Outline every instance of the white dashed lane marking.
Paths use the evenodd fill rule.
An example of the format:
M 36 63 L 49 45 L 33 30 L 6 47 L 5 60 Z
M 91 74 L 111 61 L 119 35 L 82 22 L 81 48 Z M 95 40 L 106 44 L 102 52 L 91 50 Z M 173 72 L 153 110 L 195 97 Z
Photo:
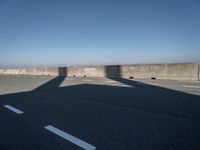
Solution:
M 188 85 L 184 85 L 184 87 L 189 88 L 200 88 L 200 86 L 194 86 Z
M 24 113 L 20 110 L 13 107 L 9 105 L 4 105 L 4 107 L 18 114 L 22 114 Z
M 65 139 L 66 140 L 67 140 L 80 147 L 86 150 L 95 150 L 96 148 L 96 147 L 79 139 L 65 132 L 50 125 L 46 126 L 44 128 L 61 137 Z

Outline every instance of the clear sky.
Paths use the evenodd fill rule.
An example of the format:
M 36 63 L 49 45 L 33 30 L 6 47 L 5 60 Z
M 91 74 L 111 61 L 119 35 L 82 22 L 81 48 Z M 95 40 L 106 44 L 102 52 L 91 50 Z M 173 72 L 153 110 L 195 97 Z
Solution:
M 0 67 L 11 66 L 53 66 L 76 65 L 117 64 L 154 63 L 194 62 L 200 62 L 200 0 L 90 0 L 0 0 Z

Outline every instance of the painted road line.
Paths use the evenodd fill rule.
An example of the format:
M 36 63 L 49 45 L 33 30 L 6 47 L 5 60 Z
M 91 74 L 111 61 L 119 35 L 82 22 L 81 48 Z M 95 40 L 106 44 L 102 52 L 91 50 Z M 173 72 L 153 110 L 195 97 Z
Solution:
M 63 138 L 82 148 L 86 150 L 95 150 L 96 148 L 96 147 L 81 140 L 65 132 L 50 125 L 46 126 L 44 128 Z
M 22 114 L 24 113 L 20 110 L 13 107 L 9 105 L 4 105 L 4 107 L 18 114 Z
M 184 85 L 184 87 L 191 88 L 200 88 L 200 86 L 194 86 L 188 85 Z

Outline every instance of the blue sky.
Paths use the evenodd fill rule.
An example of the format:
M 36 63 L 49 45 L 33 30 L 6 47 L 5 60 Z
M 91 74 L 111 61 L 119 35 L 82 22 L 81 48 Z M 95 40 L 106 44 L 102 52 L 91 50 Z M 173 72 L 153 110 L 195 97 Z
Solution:
M 115 64 L 165 63 L 184 62 L 200 62 L 200 0 L 90 0 L 25 0 L 0 0 L 0 67 L 11 66 L 54 66 L 77 65 Z

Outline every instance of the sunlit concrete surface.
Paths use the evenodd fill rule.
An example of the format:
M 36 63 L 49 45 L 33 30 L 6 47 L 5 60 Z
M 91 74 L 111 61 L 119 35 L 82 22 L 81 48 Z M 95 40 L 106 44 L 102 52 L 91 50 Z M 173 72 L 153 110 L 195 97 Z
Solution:
M 200 140 L 200 82 L 196 81 L 190 82 L 186 81 L 160 80 L 146 80 L 114 78 L 80 77 L 67 77 L 63 76 L 59 77 L 37 76 L 12 76 L 0 75 L 0 116 L 1 120 L 0 129 L 0 149 L 13 150 L 13 149 L 20 150 L 26 149 L 33 150 L 39 150 L 50 149 L 55 150 L 66 149 L 77 150 L 81 149 L 118 150 L 128 150 L 139 149 L 143 150 L 166 149 L 180 150 L 185 149 L 200 149 L 199 138 Z
M 49 76 L 66 75 L 72 77 L 72 76 L 81 77 L 85 76 L 90 77 L 122 77 L 127 78 L 131 77 L 135 78 L 146 79 L 154 78 L 159 79 L 178 80 L 182 80 L 197 81 L 200 79 L 200 75 L 199 64 L 189 63 L 177 63 L 173 64 L 153 64 L 121 65 L 115 65 L 93 66 L 75 66 L 57 67 L 51 68 L 53 67 L 33 68 L 26 68 L 0 69 L 0 74 L 3 75 L 40 75 Z

